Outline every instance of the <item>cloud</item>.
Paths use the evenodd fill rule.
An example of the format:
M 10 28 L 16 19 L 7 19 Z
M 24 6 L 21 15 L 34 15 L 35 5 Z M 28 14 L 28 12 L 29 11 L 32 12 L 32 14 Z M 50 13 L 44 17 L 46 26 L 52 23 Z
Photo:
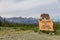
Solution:
M 26 10 L 31 9 L 35 7 L 40 5 L 44 5 L 57 2 L 57 0 L 22 0 L 24 1 L 18 0 L 2 0 L 0 3 L 0 12 L 7 11 L 20 10 Z M 18 2 L 16 4 L 16 1 L 20 1 Z
M 39 6 L 50 5 L 50 4 L 58 3 L 58 0 L 2 0 L 0 1 L 0 15 L 6 16 L 7 18 L 9 16 L 25 15 L 25 14 L 28 15 L 29 13 L 33 13 L 34 14 L 35 13 L 35 14 L 38 13 L 38 11 L 35 13 L 35 11 L 33 11 L 35 7 L 35 8 Z M 32 15 L 33 16 L 32 14 L 30 14 L 30 17 Z M 33 9 L 32 12 L 31 9 Z M 36 10 L 36 9 L 35 10 Z M 41 10 L 41 9 L 40 9 Z

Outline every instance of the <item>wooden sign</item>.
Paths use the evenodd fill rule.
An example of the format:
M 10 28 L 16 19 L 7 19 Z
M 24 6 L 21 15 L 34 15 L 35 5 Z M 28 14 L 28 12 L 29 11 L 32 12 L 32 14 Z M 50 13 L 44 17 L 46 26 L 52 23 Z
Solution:
M 50 31 L 54 31 L 53 26 L 53 21 L 51 20 L 42 20 L 40 21 L 39 19 L 39 29 L 41 30 Z

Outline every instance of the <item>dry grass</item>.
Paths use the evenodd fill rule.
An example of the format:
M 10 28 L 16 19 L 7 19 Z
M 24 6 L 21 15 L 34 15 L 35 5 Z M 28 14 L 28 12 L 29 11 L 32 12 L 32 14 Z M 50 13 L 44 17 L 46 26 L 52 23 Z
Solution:
M 60 40 L 60 36 L 56 35 L 52 35 L 44 34 L 45 33 L 39 34 L 38 32 L 30 31 L 31 30 L 25 31 L 16 31 L 13 29 L 8 30 L 0 31 L 0 40 Z

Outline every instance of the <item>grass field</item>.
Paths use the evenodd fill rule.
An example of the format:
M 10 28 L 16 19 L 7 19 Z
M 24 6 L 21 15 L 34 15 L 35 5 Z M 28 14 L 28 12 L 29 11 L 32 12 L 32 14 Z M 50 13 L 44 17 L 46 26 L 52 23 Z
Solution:
M 56 23 L 55 25 L 54 23 L 54 28 L 56 35 L 51 35 L 44 33 L 39 34 L 39 30 L 38 25 L 22 25 L 19 27 L 17 26 L 13 27 L 15 26 L 11 27 L 4 27 L 0 26 L 0 40 L 60 40 L 60 24 Z
M 21 31 L 17 31 L 13 29 L 9 29 L 11 30 L 6 30 L 2 31 L 4 32 L 0 31 L 0 40 L 60 40 L 60 35 L 49 35 L 44 33 L 40 34 L 37 32 L 35 32 L 31 30 Z

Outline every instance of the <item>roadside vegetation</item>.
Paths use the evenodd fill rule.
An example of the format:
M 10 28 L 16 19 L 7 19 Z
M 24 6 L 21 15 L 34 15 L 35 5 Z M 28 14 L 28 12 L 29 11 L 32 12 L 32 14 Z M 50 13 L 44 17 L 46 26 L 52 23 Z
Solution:
M 19 31 L 23 30 L 23 31 L 27 30 L 31 30 L 35 32 L 39 32 L 38 24 L 25 24 L 13 23 L 5 22 L 7 21 L 1 22 L 0 20 L 0 31 L 3 30 L 16 29 L 14 30 Z M 59 35 L 60 35 L 60 23 L 58 22 L 54 22 L 54 29 L 56 34 Z
M 31 30 L 38 31 L 38 24 L 28 24 L 16 23 L 10 23 L 5 21 L 3 22 L 0 21 L 0 30 L 8 30 L 6 29 L 10 30 L 8 29 L 14 29 L 18 31 L 23 30 L 23 31 L 27 30 Z

